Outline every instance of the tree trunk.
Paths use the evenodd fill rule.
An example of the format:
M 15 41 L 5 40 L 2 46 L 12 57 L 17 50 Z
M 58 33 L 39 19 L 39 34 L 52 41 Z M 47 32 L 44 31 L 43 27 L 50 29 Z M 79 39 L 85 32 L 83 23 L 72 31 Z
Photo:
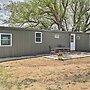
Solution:
M 61 30 L 62 28 L 62 22 L 58 22 L 57 25 L 58 25 L 58 29 Z

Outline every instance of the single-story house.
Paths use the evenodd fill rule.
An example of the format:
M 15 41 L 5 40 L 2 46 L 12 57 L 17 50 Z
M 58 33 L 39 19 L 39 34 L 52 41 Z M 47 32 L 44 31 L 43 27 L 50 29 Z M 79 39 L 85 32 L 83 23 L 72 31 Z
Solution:
M 49 47 L 53 48 L 60 45 L 65 47 L 69 47 L 71 49 L 69 50 L 84 51 L 90 51 L 90 35 L 89 33 L 77 32 L 67 32 L 56 30 L 35 30 L 23 28 L 7 27 L 5 27 L 1 26 L 0 29 L 0 58 L 3 57 L 13 57 L 20 56 L 33 55 L 47 53 L 49 52 Z

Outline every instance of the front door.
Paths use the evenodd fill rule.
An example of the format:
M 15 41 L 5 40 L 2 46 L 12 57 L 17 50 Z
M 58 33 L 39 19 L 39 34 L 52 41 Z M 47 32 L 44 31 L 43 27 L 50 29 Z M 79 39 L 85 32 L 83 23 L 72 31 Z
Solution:
M 75 34 L 71 34 L 70 37 L 70 50 L 75 50 Z

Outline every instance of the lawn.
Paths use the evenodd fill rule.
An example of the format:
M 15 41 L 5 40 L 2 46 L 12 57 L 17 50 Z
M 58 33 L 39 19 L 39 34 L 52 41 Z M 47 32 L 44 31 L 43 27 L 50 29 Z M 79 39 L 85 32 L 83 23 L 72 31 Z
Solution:
M 90 90 L 90 57 L 83 58 L 70 60 L 65 61 L 55 60 L 48 59 L 41 57 L 36 57 L 38 58 L 33 58 L 20 60 L 4 62 L 0 63 L 0 90 Z

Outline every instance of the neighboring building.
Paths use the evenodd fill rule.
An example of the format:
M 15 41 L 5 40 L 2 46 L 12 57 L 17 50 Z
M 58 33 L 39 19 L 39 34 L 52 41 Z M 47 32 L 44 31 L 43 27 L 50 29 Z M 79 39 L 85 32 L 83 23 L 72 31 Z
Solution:
M 72 50 L 81 51 L 90 51 L 90 35 L 89 33 L 75 32 L 65 32 L 57 30 L 52 30 L 54 31 L 48 30 L 34 30 L 22 28 L 8 27 L 0 27 L 0 57 L 14 57 L 19 56 L 34 55 L 38 54 L 47 53 L 49 52 L 49 47 L 54 48 L 61 45 L 61 46 L 68 47 Z

